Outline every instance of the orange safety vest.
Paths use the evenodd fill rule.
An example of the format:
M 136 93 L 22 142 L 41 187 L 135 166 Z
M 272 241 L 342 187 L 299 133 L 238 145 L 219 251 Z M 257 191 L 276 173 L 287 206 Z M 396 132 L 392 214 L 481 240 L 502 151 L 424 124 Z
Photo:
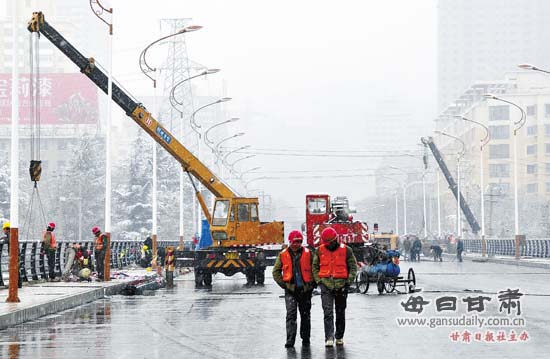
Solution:
M 104 248 L 104 241 L 105 243 L 104 237 L 106 237 L 105 234 L 100 234 L 95 240 L 95 250 L 100 251 Z
M 312 280 L 311 253 L 311 251 L 304 247 L 302 250 L 302 254 L 300 258 L 300 267 L 303 281 L 306 283 L 310 283 Z M 281 257 L 283 276 L 283 282 L 290 282 L 293 276 L 294 272 L 292 266 L 292 258 L 288 248 L 287 248 L 281 252 Z
M 43 234 L 43 242 L 46 242 L 46 236 L 49 232 L 50 236 L 50 248 L 55 249 L 56 247 L 56 241 L 55 236 L 53 232 L 44 231 Z
M 320 264 L 319 277 L 321 278 L 348 279 L 347 256 L 347 249 L 345 244 L 340 244 L 338 248 L 334 251 L 328 250 L 324 244 L 319 247 L 318 253 L 319 253 Z

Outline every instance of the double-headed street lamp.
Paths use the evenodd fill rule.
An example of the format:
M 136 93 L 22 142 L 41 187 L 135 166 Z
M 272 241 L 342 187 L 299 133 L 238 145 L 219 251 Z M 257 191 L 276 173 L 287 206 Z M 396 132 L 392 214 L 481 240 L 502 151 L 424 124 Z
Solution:
M 456 194 L 457 202 L 457 237 L 461 237 L 462 233 L 461 218 L 461 203 L 460 180 L 460 161 L 464 155 L 465 151 L 465 144 L 461 138 L 457 137 L 449 134 L 442 131 L 435 131 L 435 133 L 452 138 L 460 142 L 462 146 L 462 150 L 457 153 L 457 196 Z
M 526 121 L 526 114 L 524 110 L 518 105 L 512 102 L 503 99 L 496 96 L 492 94 L 486 94 L 483 96 L 487 99 L 490 99 L 499 101 L 510 104 L 520 110 L 521 114 L 520 120 L 513 123 L 516 127 L 514 128 L 513 135 L 513 156 L 514 178 L 514 222 L 516 241 L 519 235 L 519 220 L 518 197 L 518 191 L 517 168 L 518 167 L 517 160 L 517 132 L 522 128 Z M 538 72 L 542 70 L 537 69 Z
M 488 127 L 481 123 L 461 116 L 455 116 L 456 118 L 479 125 L 484 129 L 486 133 L 484 137 L 480 140 L 480 191 L 481 213 L 481 230 L 482 248 L 485 244 L 485 223 L 484 200 L 484 174 L 483 167 L 484 169 L 483 160 L 483 150 L 486 145 L 490 142 L 490 133 Z M 485 254 L 485 250 L 482 250 L 484 256 Z

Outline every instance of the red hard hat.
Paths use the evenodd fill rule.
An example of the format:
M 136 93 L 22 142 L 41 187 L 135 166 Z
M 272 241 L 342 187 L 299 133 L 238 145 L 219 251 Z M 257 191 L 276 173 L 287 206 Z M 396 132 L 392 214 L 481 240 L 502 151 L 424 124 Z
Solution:
M 52 228 L 50 229 L 55 229 L 56 226 L 54 222 L 50 222 L 48 225 L 48 227 Z
M 92 233 L 96 234 L 96 233 L 100 232 L 100 231 L 99 227 L 95 226 L 92 228 Z
M 323 242 L 328 242 L 336 238 L 337 237 L 337 233 L 335 229 L 331 227 L 328 227 L 324 229 L 321 234 L 321 238 Z
M 297 230 L 294 230 L 290 232 L 288 238 L 289 242 L 298 241 L 303 241 L 303 236 L 301 232 Z

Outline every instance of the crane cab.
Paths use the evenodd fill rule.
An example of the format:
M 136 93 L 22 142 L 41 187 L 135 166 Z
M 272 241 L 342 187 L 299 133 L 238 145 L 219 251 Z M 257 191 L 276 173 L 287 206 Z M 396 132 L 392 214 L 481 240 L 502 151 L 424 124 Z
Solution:
M 217 198 L 215 202 L 211 223 L 211 231 L 214 247 L 223 247 L 249 245 L 259 244 L 260 238 L 260 224 L 257 198 Z

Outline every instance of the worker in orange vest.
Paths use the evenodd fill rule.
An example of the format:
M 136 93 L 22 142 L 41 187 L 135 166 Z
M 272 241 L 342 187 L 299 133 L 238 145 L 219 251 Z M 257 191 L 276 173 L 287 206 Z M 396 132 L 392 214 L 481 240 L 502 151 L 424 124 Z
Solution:
M 302 340 L 302 346 L 309 346 L 310 342 L 311 322 L 310 324 L 311 313 L 311 302 L 312 292 L 315 285 L 312 274 L 312 262 L 313 256 L 310 249 L 302 246 L 303 238 L 301 231 L 294 230 L 289 233 L 289 246 L 281 251 L 276 260 L 272 273 L 274 279 L 279 286 L 285 290 L 286 318 L 286 339 L 285 348 L 293 348 L 297 332 L 297 308 L 300 313 L 300 336 Z
M 42 239 L 44 252 L 47 257 L 48 269 L 49 272 L 48 281 L 56 281 L 55 272 L 55 256 L 57 247 L 56 240 L 55 236 L 53 232 L 56 226 L 54 222 L 50 222 L 47 226 L 46 230 L 43 234 Z
M 97 281 L 104 281 L 104 270 L 106 250 L 108 243 L 107 236 L 101 232 L 101 230 L 96 226 L 92 228 L 92 232 L 95 236 L 94 243 L 94 256 L 96 260 L 96 267 L 98 275 Z
M 332 347 L 334 344 L 334 339 L 336 339 L 336 345 L 344 345 L 343 337 L 345 330 L 345 311 L 347 303 L 347 298 L 349 286 L 353 283 L 357 272 L 357 264 L 356 259 L 351 248 L 343 243 L 339 244 L 337 238 L 337 232 L 331 227 L 326 227 L 321 234 L 322 243 L 314 257 L 312 266 L 314 279 L 321 289 L 321 298 L 324 315 L 325 347 Z M 334 307 L 336 314 L 336 333 L 334 333 Z

